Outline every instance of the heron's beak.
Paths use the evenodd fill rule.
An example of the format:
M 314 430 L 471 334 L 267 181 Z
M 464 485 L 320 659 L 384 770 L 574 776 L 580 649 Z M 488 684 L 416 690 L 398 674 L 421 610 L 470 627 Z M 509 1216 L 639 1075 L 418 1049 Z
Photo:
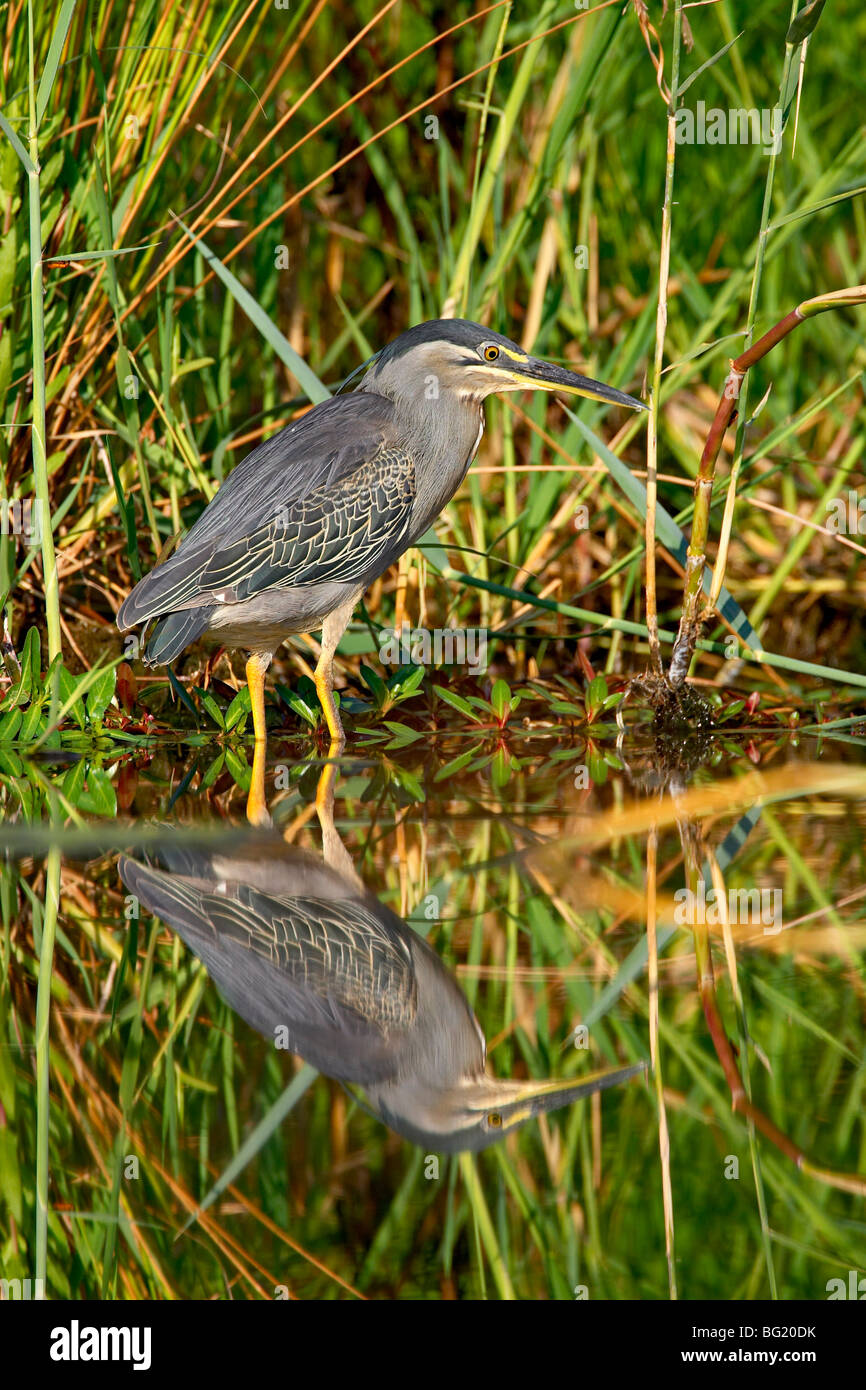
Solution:
M 619 1084 L 645 1072 L 647 1063 L 643 1061 L 626 1067 L 602 1070 L 587 1074 L 578 1079 L 521 1083 L 501 1082 L 501 1103 L 494 1106 L 488 1103 L 487 1128 L 500 1130 L 503 1134 L 517 1128 L 533 1117 L 568 1106 L 578 1100 Z
M 603 383 L 569 371 L 561 367 L 530 356 L 518 357 L 514 353 L 504 351 L 496 363 L 484 364 L 495 372 L 500 384 L 497 389 L 541 389 L 549 391 L 563 391 L 587 398 L 641 410 L 647 410 L 648 406 L 640 400 Z

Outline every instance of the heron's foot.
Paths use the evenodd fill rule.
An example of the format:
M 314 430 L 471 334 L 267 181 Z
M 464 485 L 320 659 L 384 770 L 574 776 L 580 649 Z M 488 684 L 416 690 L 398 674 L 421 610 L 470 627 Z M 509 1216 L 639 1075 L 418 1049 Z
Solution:
M 334 696 L 332 676 L 331 672 L 319 665 L 314 672 L 316 689 L 328 729 L 331 741 L 331 752 L 336 746 L 338 752 L 345 746 L 346 738 Z
M 252 788 L 247 801 L 246 813 L 249 824 L 261 828 L 271 828 L 273 823 L 265 801 L 253 795 Z

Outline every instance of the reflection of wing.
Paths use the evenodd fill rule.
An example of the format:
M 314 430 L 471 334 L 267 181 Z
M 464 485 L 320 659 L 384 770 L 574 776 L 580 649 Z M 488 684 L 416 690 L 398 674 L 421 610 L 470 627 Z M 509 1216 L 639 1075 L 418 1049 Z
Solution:
M 120 609 L 117 621 L 122 630 L 169 611 L 244 601 L 269 588 L 306 586 L 323 582 L 357 581 L 360 585 L 384 571 L 405 547 L 415 494 L 414 466 L 408 454 L 394 442 L 391 401 L 375 395 L 355 393 L 328 401 L 253 451 L 233 472 L 175 553 L 138 583 Z
M 290 1048 L 327 1074 L 364 1085 L 390 1078 L 400 1065 L 394 1036 L 411 1030 L 417 1012 L 417 982 L 405 925 L 373 898 L 275 897 L 242 883 L 231 884 L 231 895 L 219 892 L 215 883 L 203 886 L 198 874 L 195 882 L 123 857 L 119 866 L 124 882 L 146 907 L 172 925 L 204 964 L 224 998 L 253 1028 L 273 1040 L 277 1029 L 286 1028 Z
M 408 947 L 399 937 L 384 932 L 379 922 L 359 902 L 306 899 L 274 900 L 241 886 L 236 903 L 214 897 L 202 903 L 217 931 L 232 937 L 244 949 L 253 952 L 290 979 L 300 989 L 306 989 L 333 1007 L 335 1013 L 354 1013 L 359 1020 L 382 1029 L 410 1026 L 414 1018 L 416 1002 L 414 974 Z

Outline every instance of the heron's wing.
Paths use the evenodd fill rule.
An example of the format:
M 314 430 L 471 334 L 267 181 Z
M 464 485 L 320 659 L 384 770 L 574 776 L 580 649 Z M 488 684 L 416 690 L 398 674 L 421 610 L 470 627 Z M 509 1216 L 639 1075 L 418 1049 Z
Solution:
M 212 602 L 239 602 L 272 587 L 306 586 L 324 582 L 364 582 L 369 574 L 381 572 L 396 555 L 409 528 L 415 492 L 414 466 L 408 454 L 394 445 L 382 444 L 374 455 L 337 484 L 318 489 L 280 512 L 267 524 L 216 552 L 196 575 L 197 589 Z
M 124 857 L 119 865 L 122 879 L 147 907 L 173 926 L 204 964 L 223 997 L 252 1027 L 273 1041 L 284 1027 L 288 1046 L 327 1074 L 367 1085 L 390 1078 L 399 1063 L 399 1038 L 413 1026 L 417 1012 L 417 981 L 410 946 L 393 924 L 398 920 L 374 900 L 273 897 L 237 882 L 226 895 Z
M 239 602 L 272 587 L 303 586 L 329 581 L 363 583 L 384 569 L 399 554 L 410 525 L 416 478 L 411 458 L 394 441 L 392 402 L 370 393 L 355 393 L 325 402 L 252 452 L 232 473 L 172 557 L 140 581 L 119 610 L 118 625 L 124 629 L 163 613 L 205 605 Z
M 411 1027 L 417 1011 L 417 989 L 412 957 L 405 939 L 392 928 L 390 914 L 380 915 L 359 899 L 334 900 L 308 897 L 275 899 L 240 884 L 235 902 L 217 898 L 213 906 L 213 926 L 276 969 L 297 988 L 310 993 L 336 1022 L 353 1031 L 371 1027 L 383 1032 Z

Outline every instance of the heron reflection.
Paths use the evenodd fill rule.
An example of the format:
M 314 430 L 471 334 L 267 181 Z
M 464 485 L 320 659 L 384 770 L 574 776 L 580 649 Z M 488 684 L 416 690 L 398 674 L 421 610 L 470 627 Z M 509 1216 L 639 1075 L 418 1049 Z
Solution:
M 518 1081 L 495 1079 L 486 1069 L 486 1042 L 462 989 L 425 940 L 363 886 L 333 825 L 333 766 L 324 773 L 317 800 L 326 860 L 284 842 L 276 832 L 257 831 L 230 853 L 165 844 L 145 857 L 123 856 L 118 867 L 125 885 L 145 907 L 174 929 L 203 964 L 226 1002 L 256 1031 L 290 1049 L 332 1079 L 362 1087 L 371 1108 L 399 1135 L 431 1151 L 481 1150 L 532 1118 L 629 1079 L 644 1070 L 644 1062 L 562 1080 Z

